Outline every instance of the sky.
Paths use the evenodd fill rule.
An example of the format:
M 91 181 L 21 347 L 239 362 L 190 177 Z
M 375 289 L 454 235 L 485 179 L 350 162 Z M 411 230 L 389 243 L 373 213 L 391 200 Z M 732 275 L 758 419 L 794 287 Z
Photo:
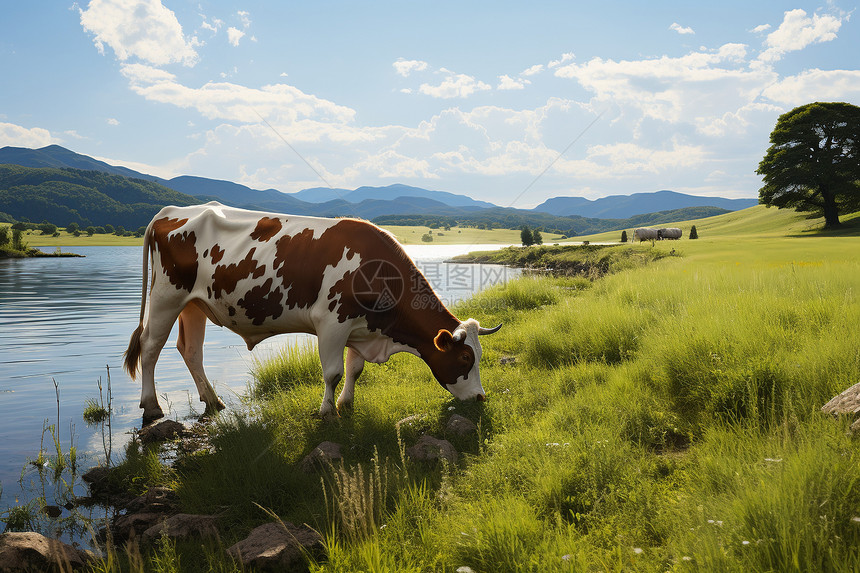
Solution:
M 555 196 L 602 197 L 668 189 L 689 194 L 735 198 L 756 197 L 762 181 L 755 172 L 779 115 L 811 101 L 843 101 L 860 105 L 860 40 L 855 4 L 843 2 L 791 2 L 722 0 L 718 2 L 561 1 L 557 2 L 455 1 L 414 2 L 117 0 L 13 2 L 0 3 L 0 146 L 41 147 L 52 144 L 157 176 L 195 175 L 288 192 L 314 187 L 352 188 L 400 183 L 463 194 L 500 205 L 527 209 Z

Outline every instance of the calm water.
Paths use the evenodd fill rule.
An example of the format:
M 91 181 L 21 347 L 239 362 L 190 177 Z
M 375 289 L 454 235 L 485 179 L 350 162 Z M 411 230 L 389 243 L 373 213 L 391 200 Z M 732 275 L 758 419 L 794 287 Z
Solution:
M 142 412 L 138 407 L 140 388 L 121 368 L 122 356 L 139 319 L 142 251 L 141 247 L 80 247 L 65 249 L 84 254 L 87 258 L 55 258 L 16 260 L 0 260 L 0 487 L 0 517 L 7 508 L 39 495 L 38 472 L 28 461 L 37 458 L 45 422 L 58 425 L 60 441 L 65 451 L 71 442 L 77 447 L 80 464 L 85 467 L 98 463 L 105 458 L 102 429 L 88 427 L 81 417 L 87 398 L 99 399 L 98 380 L 106 390 L 109 368 L 111 381 L 114 413 L 112 420 L 114 455 L 128 439 L 130 430 L 140 425 Z M 204 361 L 209 379 L 228 408 L 244 393 L 250 380 L 249 369 L 255 358 L 264 358 L 307 335 L 283 335 L 269 339 L 249 352 L 238 335 L 209 323 L 206 332 Z M 473 250 L 489 250 L 499 245 L 417 245 L 406 248 L 447 305 L 466 297 L 486 286 L 512 278 L 518 271 L 491 265 L 459 265 L 444 263 L 447 258 Z M 157 364 L 156 387 L 164 413 L 173 419 L 185 419 L 203 411 L 193 383 L 175 345 L 175 328 Z M 43 447 L 49 453 L 55 452 L 50 436 L 46 433 Z M 59 419 L 54 380 L 59 388 Z M 80 486 L 78 495 L 86 494 Z

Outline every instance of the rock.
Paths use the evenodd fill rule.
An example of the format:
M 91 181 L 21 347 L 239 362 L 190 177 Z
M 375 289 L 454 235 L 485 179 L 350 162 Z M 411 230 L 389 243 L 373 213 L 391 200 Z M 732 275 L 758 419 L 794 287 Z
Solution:
M 341 448 L 340 444 L 328 441 L 324 441 L 317 446 L 302 460 L 301 464 L 302 470 L 306 473 L 313 473 L 322 469 L 326 468 L 331 464 L 342 459 Z
M 11 532 L 0 534 L 0 573 L 11 572 L 38 571 L 78 569 L 82 568 L 94 558 L 89 552 L 79 550 L 55 539 L 48 538 L 36 532 Z
M 47 505 L 42 509 L 46 515 L 51 518 L 55 518 L 59 517 L 62 513 L 61 507 L 54 505 Z
M 512 366 L 516 365 L 517 359 L 516 361 L 516 357 L 512 356 L 502 356 L 499 361 L 500 365 L 508 365 Z
M 475 432 L 477 430 L 477 426 L 470 420 L 458 414 L 453 414 L 449 419 L 446 425 L 446 431 L 451 434 L 462 436 Z
M 456 464 L 458 457 L 457 451 L 451 443 L 446 440 L 441 440 L 425 434 L 418 441 L 414 446 L 406 449 L 406 453 L 412 460 L 430 462 L 445 458 L 449 463 Z
M 173 420 L 162 420 L 162 421 L 145 426 L 139 430 L 138 435 L 142 443 L 146 444 L 161 441 L 172 439 L 182 436 L 185 431 L 185 426 L 182 424 Z
M 163 520 L 164 516 L 159 516 L 159 522 L 144 531 L 141 538 L 144 543 L 152 543 L 160 537 L 166 528 L 168 538 L 174 539 L 186 539 L 192 537 L 217 537 L 218 533 L 216 524 L 218 517 L 213 515 L 177 514 Z
M 130 538 L 139 536 L 152 527 L 160 523 L 165 517 L 164 513 L 152 512 L 140 512 L 123 515 L 116 517 L 113 523 L 112 531 L 115 539 L 125 540 Z
M 317 532 L 306 526 L 299 527 L 287 522 L 273 522 L 259 526 L 252 530 L 247 538 L 230 547 L 228 553 L 238 559 L 246 567 L 272 571 L 306 571 L 307 567 L 304 556 L 304 551 L 315 557 L 323 556 L 324 550 L 322 538 Z
M 850 427 L 850 431 L 852 432 L 856 432 L 860 431 L 860 419 L 854 421 Z
M 833 398 L 821 408 L 822 412 L 835 415 L 842 414 L 857 414 L 860 410 L 860 383 L 857 383 Z
M 174 491 L 165 487 L 159 486 L 152 488 L 145 494 L 131 500 L 125 507 L 128 513 L 169 513 L 175 510 L 177 505 L 177 497 Z

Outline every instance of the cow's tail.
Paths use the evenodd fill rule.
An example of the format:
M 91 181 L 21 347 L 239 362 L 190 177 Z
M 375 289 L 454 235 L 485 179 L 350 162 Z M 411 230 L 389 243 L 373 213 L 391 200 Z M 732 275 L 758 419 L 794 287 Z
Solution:
M 147 292 L 147 281 L 149 273 L 148 263 L 149 255 L 149 245 L 150 229 L 148 228 L 144 234 L 144 238 L 142 272 L 142 285 L 141 304 L 139 322 L 138 326 L 132 334 L 128 347 L 124 354 L 124 367 L 133 381 L 135 379 L 140 360 L 141 350 L 140 338 L 142 334 Z

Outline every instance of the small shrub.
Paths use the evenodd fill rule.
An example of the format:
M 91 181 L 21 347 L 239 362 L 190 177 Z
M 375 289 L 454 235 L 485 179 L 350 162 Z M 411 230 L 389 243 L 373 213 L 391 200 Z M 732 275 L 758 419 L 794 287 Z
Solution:
M 97 403 L 94 399 L 88 398 L 85 403 L 85 408 L 82 415 L 85 422 L 90 425 L 98 424 L 105 420 L 108 416 L 108 412 L 104 407 Z
M 25 251 L 27 248 L 27 244 L 23 236 L 23 233 L 21 229 L 13 229 L 12 240 L 12 249 L 18 251 Z
M 11 239 L 9 232 L 9 227 L 5 226 L 0 226 L 0 248 L 10 243 Z
M 422 234 L 421 240 L 424 242 L 431 242 L 433 241 L 433 237 L 431 233 L 427 233 L 423 235 Z
M 694 225 L 693 225 L 690 230 L 689 235 L 689 239 L 698 239 L 698 235 L 696 226 Z

